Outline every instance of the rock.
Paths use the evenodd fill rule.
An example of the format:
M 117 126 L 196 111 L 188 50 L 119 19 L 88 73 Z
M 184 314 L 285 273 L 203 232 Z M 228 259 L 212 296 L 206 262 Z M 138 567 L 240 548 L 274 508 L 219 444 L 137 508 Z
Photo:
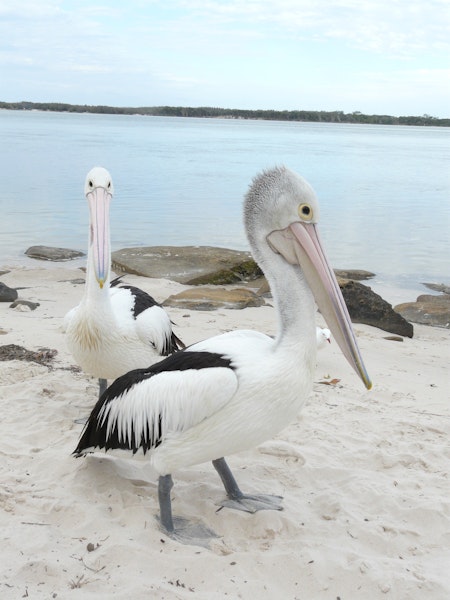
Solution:
M 413 326 L 406 319 L 393 309 L 391 305 L 374 292 L 367 286 L 355 281 L 338 278 L 338 282 L 345 300 L 351 318 L 353 322 L 367 324 L 395 334 L 407 337 L 413 337 Z
M 443 284 L 425 283 L 421 284 L 435 291 L 442 292 L 446 294 L 450 294 L 450 286 Z
M 450 294 L 436 295 L 438 296 L 425 294 L 418 297 L 416 302 L 404 303 L 398 305 L 394 308 L 398 312 L 405 318 L 416 323 L 447 328 L 450 328 Z
M 11 302 L 16 300 L 18 296 L 18 294 L 16 290 L 7 286 L 7 285 L 1 282 L 0 283 L 0 302 Z
M 25 300 L 16 300 L 16 301 L 12 303 L 9 307 L 14 309 L 18 307 L 27 307 L 31 310 L 35 310 L 39 305 L 40 307 L 40 303 L 37 303 Z
M 267 281 L 265 277 L 262 277 L 259 282 L 259 286 L 257 292 L 258 296 L 271 297 L 271 290 L 268 282 Z
M 257 295 L 249 290 L 239 290 L 239 295 L 246 294 L 245 298 L 236 296 L 237 290 L 214 290 L 206 288 L 199 290 L 189 290 L 167 299 L 164 305 L 204 310 L 212 310 L 216 308 L 242 308 L 246 306 L 259 306 L 264 303 L 261 297 L 270 295 L 270 290 L 250 253 L 221 248 L 205 246 L 187 246 L 183 247 L 158 246 L 152 247 L 125 248 L 112 253 L 112 269 L 117 272 L 126 272 L 148 277 L 165 278 L 189 285 L 223 285 L 246 281 L 258 282 L 259 288 Z M 353 322 L 369 324 L 395 334 L 409 337 L 413 337 L 413 326 L 399 314 L 393 310 L 392 306 L 369 288 L 355 281 L 372 278 L 374 273 L 361 270 L 335 270 Z
M 70 280 L 65 280 L 68 282 L 74 285 L 84 285 L 86 282 L 84 278 L 77 278 Z
M 186 246 L 182 247 L 164 246 L 125 248 L 112 253 L 112 269 L 117 272 L 123 271 L 142 276 L 157 278 L 165 278 L 189 285 L 223 285 L 255 280 L 262 277 L 262 273 L 249 252 L 206 246 Z M 336 275 L 355 280 L 365 280 L 373 277 L 374 273 L 363 270 L 335 270 Z
M 363 270 L 350 270 L 334 269 L 334 272 L 337 277 L 359 281 L 374 278 L 375 274 L 371 272 Z
M 171 296 L 163 302 L 163 306 L 168 306 L 193 310 L 202 310 L 206 311 L 226 308 L 231 309 L 240 309 L 252 306 L 260 306 L 266 303 L 263 299 L 250 290 L 242 288 L 237 288 L 229 290 L 222 288 L 212 288 L 200 286 L 202 287 L 192 288 Z
M 66 261 L 81 257 L 85 255 L 84 253 L 80 251 L 63 248 L 43 246 L 37 245 L 38 246 L 33 246 L 27 249 L 25 253 L 29 257 L 41 260 L 56 261 Z
M 198 247 L 189 246 L 179 247 L 165 246 L 161 247 L 143 247 L 123 249 L 112 253 L 112 269 L 117 272 L 123 271 L 143 276 L 157 278 L 167 278 L 187 285 L 208 284 L 217 284 L 222 285 L 235 283 L 250 279 L 254 279 L 261 276 L 261 271 L 248 252 L 206 246 Z

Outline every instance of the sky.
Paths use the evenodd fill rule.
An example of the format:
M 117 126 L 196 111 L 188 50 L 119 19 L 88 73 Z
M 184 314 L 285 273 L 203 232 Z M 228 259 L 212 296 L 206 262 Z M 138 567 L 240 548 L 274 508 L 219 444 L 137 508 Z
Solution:
M 227 108 L 289 110 L 359 111 L 366 114 L 429 115 L 439 118 L 450 118 L 450 0 L 85 0 L 0 0 L 0 101 L 61 102 L 75 104 L 122 106 L 211 106 Z

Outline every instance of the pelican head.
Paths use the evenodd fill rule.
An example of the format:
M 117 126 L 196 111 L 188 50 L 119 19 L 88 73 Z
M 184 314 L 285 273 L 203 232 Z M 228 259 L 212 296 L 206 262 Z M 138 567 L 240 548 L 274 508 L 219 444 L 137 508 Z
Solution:
M 86 177 L 84 189 L 90 212 L 90 251 L 92 255 L 93 266 L 96 279 L 101 289 L 109 276 L 110 262 L 110 242 L 109 219 L 109 209 L 114 190 L 111 176 L 107 170 L 101 167 L 95 167 L 89 171 Z
M 263 246 L 263 238 L 273 253 L 281 255 L 287 263 L 300 268 L 304 278 L 313 294 L 319 309 L 343 353 L 366 387 L 370 389 L 372 385 L 361 356 L 346 305 L 335 276 L 326 256 L 319 236 L 318 225 L 320 215 L 318 201 L 312 188 L 303 178 L 282 166 L 263 173 L 256 177 L 247 194 L 244 209 L 244 214 L 249 240 L 254 252 Z M 264 257 L 258 256 L 259 262 L 264 268 Z M 256 229 L 255 222 L 260 224 Z

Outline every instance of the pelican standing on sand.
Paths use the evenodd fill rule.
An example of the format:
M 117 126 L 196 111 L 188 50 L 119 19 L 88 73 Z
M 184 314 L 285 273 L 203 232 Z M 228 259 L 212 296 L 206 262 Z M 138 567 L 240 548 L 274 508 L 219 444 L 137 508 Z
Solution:
M 105 391 L 108 379 L 115 379 L 133 369 L 147 367 L 185 346 L 173 332 L 170 319 L 166 312 L 150 295 L 136 287 L 119 284 L 120 277 L 110 283 L 111 258 L 110 243 L 109 210 L 113 194 L 113 183 L 108 170 L 96 166 L 87 175 L 85 183 L 85 195 L 88 202 L 90 214 L 90 233 L 88 250 L 85 291 L 81 303 L 66 314 L 63 326 L 68 347 L 79 366 L 87 373 L 99 379 L 100 396 Z
M 162 528 L 172 537 L 181 541 L 208 535 L 208 530 L 192 528 L 172 517 L 170 493 L 173 485 L 171 473 L 189 466 L 211 460 L 223 483 L 228 497 L 221 505 L 251 512 L 266 509 L 281 509 L 280 497 L 242 494 L 225 460 L 225 456 L 249 449 L 273 437 L 294 420 L 311 391 L 316 360 L 315 298 L 321 312 L 346 357 L 369 390 L 371 383 L 363 363 L 342 294 L 322 248 L 317 229 L 319 207 L 313 190 L 306 181 L 286 168 L 274 168 L 256 177 L 246 195 L 244 207 L 245 227 L 253 255 L 267 278 L 273 293 L 278 319 L 278 331 L 276 339 L 255 331 L 232 331 L 197 343 L 146 369 L 132 371 L 114 381 L 93 409 L 74 454 L 79 456 L 98 448 L 128 450 L 134 454 L 143 452 L 159 475 L 158 493 Z

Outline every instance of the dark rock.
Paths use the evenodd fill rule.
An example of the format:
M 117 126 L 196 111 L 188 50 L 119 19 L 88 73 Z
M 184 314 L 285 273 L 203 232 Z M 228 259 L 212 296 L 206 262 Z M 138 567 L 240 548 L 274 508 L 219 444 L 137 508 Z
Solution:
M 355 281 L 338 278 L 338 282 L 345 300 L 351 318 L 353 322 L 367 324 L 398 335 L 409 337 L 413 337 L 413 326 L 406 319 L 393 309 L 391 305 L 374 292 L 367 286 Z
M 14 309 L 18 306 L 26 306 L 30 308 L 30 310 L 35 310 L 39 305 L 40 307 L 40 303 L 37 303 L 25 300 L 16 300 L 16 301 L 12 303 L 9 307 Z
M 43 246 L 37 245 L 39 246 L 33 246 L 27 249 L 25 253 L 29 257 L 41 260 L 55 261 L 55 262 L 72 260 L 86 255 L 80 251 L 63 248 Z
M 416 302 L 398 304 L 395 308 L 401 315 L 412 322 L 439 327 L 450 328 L 450 294 L 434 295 L 429 295 L 425 294 L 418 297 Z
M 124 271 L 130 273 L 148 277 L 170 279 L 187 285 L 208 284 L 217 284 L 222 285 L 235 283 L 261 276 L 261 272 L 252 258 L 250 253 L 221 248 L 204 246 L 200 247 L 175 247 L 166 246 L 162 247 L 155 247 L 131 248 L 119 250 L 112 253 L 112 267 L 115 272 Z
M 392 335 L 394 336 L 386 336 L 382 339 L 385 339 L 391 341 L 403 342 L 404 341 L 403 337 L 399 336 L 398 336 Z
M 206 311 L 226 308 L 231 309 L 240 309 L 252 306 L 260 306 L 266 303 L 263 299 L 250 290 L 243 288 L 237 288 L 229 290 L 222 288 L 195 287 L 171 296 L 163 302 L 163 306 L 168 306 L 193 310 L 202 310 Z
M 18 296 L 18 294 L 16 290 L 7 286 L 7 285 L 1 282 L 0 283 L 0 302 L 11 302 L 16 300 Z
M 373 273 L 368 271 L 355 269 L 354 270 L 350 270 L 334 269 L 334 272 L 337 277 L 359 281 L 370 279 L 376 275 Z

